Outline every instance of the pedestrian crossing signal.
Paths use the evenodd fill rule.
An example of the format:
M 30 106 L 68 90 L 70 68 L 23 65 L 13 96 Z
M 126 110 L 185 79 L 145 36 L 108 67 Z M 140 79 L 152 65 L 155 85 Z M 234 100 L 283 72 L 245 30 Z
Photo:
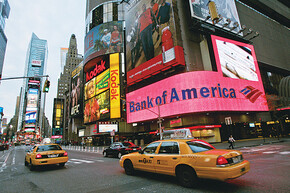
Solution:
M 48 92 L 49 90 L 50 85 L 50 81 L 46 79 L 45 84 L 44 82 L 43 92 Z

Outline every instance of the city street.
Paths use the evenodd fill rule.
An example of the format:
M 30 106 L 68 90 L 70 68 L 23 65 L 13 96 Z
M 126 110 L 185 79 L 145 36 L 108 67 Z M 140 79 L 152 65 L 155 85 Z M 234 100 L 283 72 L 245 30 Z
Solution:
M 290 165 L 289 161 L 290 153 L 290 141 L 287 142 L 240 148 L 239 150 L 244 153 L 244 158 L 250 161 L 251 165 L 250 172 L 239 178 L 223 182 L 211 180 L 200 180 L 199 185 L 195 188 L 190 189 L 180 186 L 174 177 L 154 174 L 142 172 L 138 172 L 136 176 L 127 176 L 119 165 L 119 159 L 110 157 L 108 158 L 103 157 L 101 153 L 84 152 L 82 151 L 68 150 L 69 161 L 64 168 L 53 166 L 38 168 L 34 171 L 30 171 L 29 168 L 24 166 L 25 149 L 29 149 L 29 146 L 22 146 L 12 147 L 8 150 L 0 152 L 0 192 L 98 192 L 194 192 L 289 192 L 290 188 L 289 184 L 290 178 L 289 174 L 290 170 Z

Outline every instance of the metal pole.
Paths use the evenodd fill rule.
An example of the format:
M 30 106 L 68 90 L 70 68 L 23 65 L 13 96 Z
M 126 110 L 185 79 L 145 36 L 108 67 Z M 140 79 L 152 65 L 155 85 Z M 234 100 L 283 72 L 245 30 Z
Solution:
M 160 140 L 162 140 L 162 136 L 163 138 L 162 133 L 162 118 L 160 116 L 160 107 L 158 103 L 157 107 L 158 105 L 158 120 L 159 128 L 160 136 Z
M 4 78 L 0 79 L 0 81 L 5 80 L 18 79 L 31 78 L 37 78 L 46 77 L 50 77 L 47 75 L 39 75 L 41 76 L 37 76 L 25 77 L 16 77 Z

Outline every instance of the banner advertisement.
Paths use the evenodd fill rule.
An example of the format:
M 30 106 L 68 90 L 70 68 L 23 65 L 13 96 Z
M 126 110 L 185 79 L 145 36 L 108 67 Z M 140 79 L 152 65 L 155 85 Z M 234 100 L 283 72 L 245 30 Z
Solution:
M 84 92 L 85 97 L 84 112 L 84 123 L 90 123 L 95 121 L 100 120 L 111 118 L 120 118 L 121 114 L 120 95 L 120 78 L 119 73 L 120 69 L 119 53 L 107 55 L 96 58 L 92 60 L 85 65 L 84 70 L 86 78 L 86 82 Z
M 121 117 L 121 113 L 120 94 L 120 72 L 119 66 L 120 61 L 119 58 L 119 54 L 111 54 L 110 57 L 110 102 L 111 106 L 110 109 L 111 109 L 110 113 L 111 118 L 119 118 Z
M 72 71 L 71 84 L 71 116 L 75 117 L 81 115 L 83 111 L 82 109 L 83 105 L 82 103 L 83 99 L 81 93 L 83 93 L 83 63 L 81 63 Z
M 84 119 L 84 123 L 88 123 L 93 122 L 99 120 L 105 119 L 110 117 L 110 94 L 109 90 L 97 95 L 97 96 L 86 101 L 85 100 Z
M 131 123 L 155 119 L 157 119 L 159 110 L 161 117 L 177 116 L 183 114 L 199 112 L 234 111 L 268 111 L 268 106 L 253 46 L 251 45 L 215 36 L 212 36 L 213 47 L 218 71 L 197 71 L 184 73 L 173 76 L 142 88 L 127 94 L 126 97 L 127 101 L 131 101 L 127 105 L 127 122 Z
M 220 21 L 217 23 L 215 25 L 221 28 L 237 33 L 241 29 L 240 25 L 241 26 L 238 14 L 235 3 L 235 0 L 214 0 L 215 5 L 217 9 L 218 15 L 220 15 Z M 191 11 L 191 16 L 200 20 L 205 21 L 208 23 L 213 24 L 213 22 L 209 17 L 209 19 L 206 17 L 210 16 L 209 11 L 209 1 L 207 0 L 189 0 L 190 7 Z M 230 23 L 227 25 L 225 24 Z
M 124 35 L 123 26 L 123 21 L 111 21 L 113 22 L 104 23 L 97 26 L 90 30 L 87 34 L 85 38 L 85 43 L 84 64 L 92 59 L 102 55 L 107 54 L 119 52 L 123 52 L 124 47 L 123 44 L 124 40 L 123 33 Z
M 157 74 L 174 66 L 179 65 L 185 65 L 184 58 L 183 48 L 178 45 L 177 32 L 177 27 L 175 24 L 173 8 L 174 10 L 173 0 L 156 1 L 140 0 L 138 1 L 130 1 L 130 4 L 125 4 L 125 10 L 126 14 L 125 18 L 126 22 L 126 48 L 127 82 L 128 86 L 134 84 L 153 75 Z
M 27 99 L 27 108 L 37 108 L 38 102 L 38 89 L 30 89 L 28 90 Z
M 118 132 L 118 126 L 117 122 L 116 124 L 101 124 L 100 122 L 99 126 L 99 130 L 100 134 L 102 132 L 111 132 L 113 131 Z

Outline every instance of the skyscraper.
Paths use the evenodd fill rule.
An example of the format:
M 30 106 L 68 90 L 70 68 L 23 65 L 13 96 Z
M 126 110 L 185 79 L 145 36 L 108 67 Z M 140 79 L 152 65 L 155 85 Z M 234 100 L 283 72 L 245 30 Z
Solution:
M 6 49 L 7 42 L 7 38 L 4 32 L 5 24 L 5 18 L 6 20 L 9 16 L 10 11 L 10 7 L 8 1 L 6 0 L 0 0 L 0 79 L 2 76 L 2 72 L 4 60 Z
M 47 40 L 39 39 L 33 32 L 30 43 L 28 47 L 25 66 L 25 71 L 24 76 L 29 77 L 36 77 L 34 78 L 24 79 L 23 84 L 21 95 L 20 104 L 19 117 L 18 126 L 17 130 L 20 131 L 23 127 L 25 132 L 36 135 L 40 135 L 38 128 L 41 128 L 44 112 L 44 108 L 45 96 L 42 92 L 42 86 L 45 80 L 44 78 L 38 78 L 36 76 L 40 76 L 45 74 L 46 70 L 46 66 L 47 58 L 48 51 Z
M 81 62 L 83 61 L 83 56 L 79 54 L 78 54 L 76 37 L 74 36 L 76 35 L 72 34 L 70 40 L 69 47 L 66 56 L 65 64 L 63 68 L 63 70 L 58 81 L 58 85 L 57 98 L 64 98 L 64 96 L 65 92 L 69 90 L 69 88 L 71 77 L 71 73 L 74 68 Z

